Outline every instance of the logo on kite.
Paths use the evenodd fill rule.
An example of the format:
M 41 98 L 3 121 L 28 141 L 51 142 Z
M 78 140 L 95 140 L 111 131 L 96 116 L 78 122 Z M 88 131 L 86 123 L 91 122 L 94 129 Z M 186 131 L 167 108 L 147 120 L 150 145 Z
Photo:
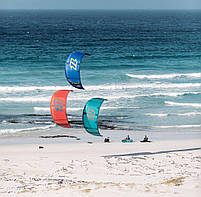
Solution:
M 84 127 L 87 132 L 93 135 L 97 136 L 101 136 L 98 129 L 98 118 L 99 112 L 101 105 L 106 99 L 98 98 L 92 98 L 86 103 L 84 108 L 82 118 Z
M 66 105 L 67 97 L 69 93 L 72 90 L 57 90 L 52 96 L 50 104 L 50 109 L 52 117 L 55 123 L 60 126 L 66 128 L 71 128 L 71 127 L 68 121 L 66 111 Z
M 90 120 L 94 120 L 95 113 L 94 109 L 92 109 L 88 107 L 88 109 L 87 116 L 89 120 L 92 119 Z
M 70 64 L 69 65 L 71 69 L 77 70 L 77 63 L 78 63 L 77 59 L 75 59 L 71 58 L 70 60 Z
M 91 55 L 87 53 L 77 52 L 72 52 L 68 57 L 65 64 L 65 75 L 68 82 L 74 87 L 80 89 L 84 89 L 81 82 L 80 73 L 80 67 L 81 61 L 84 55 Z
M 55 103 L 55 108 L 58 112 L 58 110 L 62 112 L 63 110 L 63 104 L 61 100 L 57 100 L 56 98 Z

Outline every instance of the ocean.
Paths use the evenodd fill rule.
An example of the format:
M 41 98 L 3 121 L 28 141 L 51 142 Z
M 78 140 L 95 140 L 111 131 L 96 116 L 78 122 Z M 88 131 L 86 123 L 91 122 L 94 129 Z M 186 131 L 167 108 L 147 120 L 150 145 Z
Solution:
M 22 142 L 26 138 L 40 139 L 41 135 L 57 135 L 64 134 L 77 137 L 64 139 L 49 139 L 50 142 L 64 142 L 79 141 L 103 141 L 103 138 L 92 136 L 85 132 L 82 123 L 82 111 L 86 102 L 90 99 L 98 97 L 108 99 L 102 105 L 99 116 L 99 125 L 100 133 L 105 137 L 110 136 L 112 141 L 119 141 L 128 134 L 135 140 L 141 140 L 146 134 L 152 139 L 196 138 L 201 137 L 201 11 L 169 10 L 126 10 L 122 11 L 102 10 L 0 10 L 0 144 Z M 67 129 L 55 125 L 50 115 L 50 103 L 51 97 L 55 90 L 72 89 L 68 97 L 67 106 L 67 112 L 72 128 Z M 83 58 L 80 71 L 82 83 L 86 90 L 79 90 L 71 87 L 65 77 L 64 67 L 66 59 L 70 53 L 75 51 L 86 52 L 92 54 Z

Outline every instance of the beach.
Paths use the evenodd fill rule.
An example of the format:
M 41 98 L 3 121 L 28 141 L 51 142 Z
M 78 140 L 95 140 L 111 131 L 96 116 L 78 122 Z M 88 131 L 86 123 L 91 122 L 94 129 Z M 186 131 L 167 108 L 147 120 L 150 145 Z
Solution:
M 37 196 L 41 197 L 46 196 L 97 196 L 179 196 L 198 196 L 201 191 L 201 139 L 184 139 L 182 140 L 160 140 L 149 143 L 139 143 L 141 142 L 125 143 L 118 142 L 104 143 L 99 142 L 91 143 L 70 143 L 48 144 L 31 144 L 1 145 L 0 150 L 0 197 L 15 196 Z
M 69 10 L 32 10 L 1 10 L 0 15 L 0 153 L 0 197 L 94 197 L 162 197 L 190 197 L 197 197 L 201 191 L 201 59 L 201 12 L 197 10 Z M 52 102 L 56 112 L 62 112 L 64 117 L 57 118 L 69 123 L 68 128 L 60 127 L 51 114 L 50 105 L 52 97 L 57 90 L 71 90 L 65 101 Z M 88 110 L 88 119 L 94 120 L 93 128 L 97 129 L 102 137 L 98 137 L 89 131 L 90 127 L 84 123 L 83 118 L 86 113 L 84 109 L 87 103 L 94 98 L 104 101 L 97 113 L 92 109 Z M 74 88 L 66 75 L 65 64 L 73 52 L 81 54 L 92 54 L 83 56 L 83 60 L 74 57 L 70 59 L 70 68 L 76 72 L 84 90 Z M 133 139 L 134 143 L 120 143 L 128 135 Z M 148 143 L 140 142 L 146 134 L 152 142 Z M 108 137 L 112 140 L 109 144 L 102 141 Z

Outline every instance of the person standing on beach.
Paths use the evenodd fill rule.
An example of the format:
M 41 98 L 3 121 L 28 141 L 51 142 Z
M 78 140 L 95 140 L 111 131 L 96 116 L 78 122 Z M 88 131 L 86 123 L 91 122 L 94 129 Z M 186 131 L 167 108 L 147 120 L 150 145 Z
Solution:
M 104 142 L 110 142 L 110 138 L 108 137 L 104 139 Z
M 130 140 L 130 136 L 128 135 L 127 134 L 126 140 Z

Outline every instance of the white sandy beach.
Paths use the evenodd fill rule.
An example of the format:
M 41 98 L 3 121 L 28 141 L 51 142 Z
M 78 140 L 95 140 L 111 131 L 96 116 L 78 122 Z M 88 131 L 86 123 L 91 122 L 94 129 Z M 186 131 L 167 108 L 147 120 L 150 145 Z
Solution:
M 50 144 L 43 144 L 43 148 L 39 150 L 39 145 L 35 144 L 15 145 L 0 145 L 0 197 L 15 196 L 23 197 L 27 196 L 48 197 L 58 196 L 60 197 L 75 196 L 73 197 L 82 196 L 98 197 L 106 196 L 110 197 L 123 196 L 127 197 L 132 196 L 146 196 L 150 197 L 155 196 L 189 196 L 194 197 L 199 195 L 201 191 L 201 139 L 195 139 L 191 140 L 186 140 L 156 141 L 149 143 L 143 143 L 137 142 L 126 144 L 114 142 L 108 143 L 72 143 Z

